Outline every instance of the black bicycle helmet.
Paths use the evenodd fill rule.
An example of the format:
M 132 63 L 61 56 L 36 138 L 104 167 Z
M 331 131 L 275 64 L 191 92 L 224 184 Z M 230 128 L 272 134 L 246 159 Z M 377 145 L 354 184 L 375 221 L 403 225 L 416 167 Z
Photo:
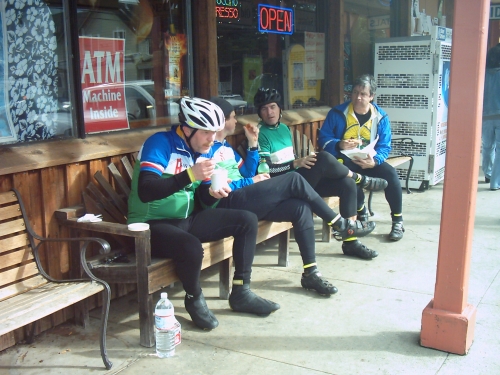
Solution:
M 281 109 L 281 96 L 279 92 L 275 89 L 263 88 L 259 88 L 257 92 L 254 97 L 254 105 L 257 109 L 257 113 L 260 113 L 261 108 L 265 105 L 271 103 L 276 103 Z

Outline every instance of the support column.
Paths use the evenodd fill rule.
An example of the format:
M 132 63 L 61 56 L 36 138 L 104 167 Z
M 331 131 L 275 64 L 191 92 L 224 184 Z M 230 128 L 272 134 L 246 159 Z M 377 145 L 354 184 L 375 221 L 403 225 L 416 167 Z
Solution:
M 218 70 L 217 43 L 217 33 L 215 8 L 216 4 L 216 0 L 206 0 L 202 1 L 192 1 L 193 13 L 193 34 L 194 74 L 195 80 L 194 84 L 195 90 L 195 96 L 207 99 L 218 94 L 218 83 L 219 79 Z
M 454 11 L 453 36 L 451 62 L 446 166 L 436 282 L 434 297 L 423 311 L 420 341 L 422 346 L 463 355 L 467 353 L 473 341 L 476 313 L 476 308 L 467 303 L 471 253 L 475 213 L 481 130 L 482 100 L 489 12 L 489 0 L 468 1 L 464 0 L 456 0 Z
M 326 47 L 326 63 L 325 96 L 326 105 L 333 107 L 334 106 L 344 102 L 344 41 L 345 25 L 343 22 L 344 9 L 343 4 L 343 0 L 329 0 L 327 10 L 329 23 L 327 24 Z

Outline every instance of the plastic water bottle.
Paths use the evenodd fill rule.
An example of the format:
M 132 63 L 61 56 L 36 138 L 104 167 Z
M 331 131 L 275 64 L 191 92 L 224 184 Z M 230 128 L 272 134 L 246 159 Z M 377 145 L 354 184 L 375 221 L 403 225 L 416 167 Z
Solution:
M 172 357 L 175 353 L 175 346 L 181 343 L 181 326 L 174 316 L 174 308 L 171 302 L 169 301 L 167 293 L 161 293 L 161 298 L 158 302 L 155 308 L 155 325 L 156 347 L 156 353 L 159 358 L 163 358 Z
M 270 170 L 269 166 L 264 158 L 261 158 L 259 162 L 257 173 L 258 171 L 258 175 L 259 174 L 269 173 Z

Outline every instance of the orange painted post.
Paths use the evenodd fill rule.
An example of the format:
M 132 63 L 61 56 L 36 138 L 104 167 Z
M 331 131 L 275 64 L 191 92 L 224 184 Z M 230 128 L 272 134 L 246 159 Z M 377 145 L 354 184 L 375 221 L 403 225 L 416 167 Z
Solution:
M 484 74 L 490 0 L 456 0 L 454 4 L 454 16 L 451 63 L 446 165 L 435 292 L 434 297 L 423 311 L 420 342 L 423 346 L 463 355 L 467 353 L 473 341 L 476 312 L 476 308 L 467 303 L 471 253 L 473 233 L 478 173 Z

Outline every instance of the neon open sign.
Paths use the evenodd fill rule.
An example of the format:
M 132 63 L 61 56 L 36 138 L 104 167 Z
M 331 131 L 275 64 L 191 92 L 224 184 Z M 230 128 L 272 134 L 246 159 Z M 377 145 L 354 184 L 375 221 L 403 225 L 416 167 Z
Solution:
M 293 34 L 294 22 L 294 16 L 293 9 L 288 8 L 284 8 L 261 4 L 259 4 L 258 9 L 258 13 L 259 31 L 261 32 L 283 34 Z

